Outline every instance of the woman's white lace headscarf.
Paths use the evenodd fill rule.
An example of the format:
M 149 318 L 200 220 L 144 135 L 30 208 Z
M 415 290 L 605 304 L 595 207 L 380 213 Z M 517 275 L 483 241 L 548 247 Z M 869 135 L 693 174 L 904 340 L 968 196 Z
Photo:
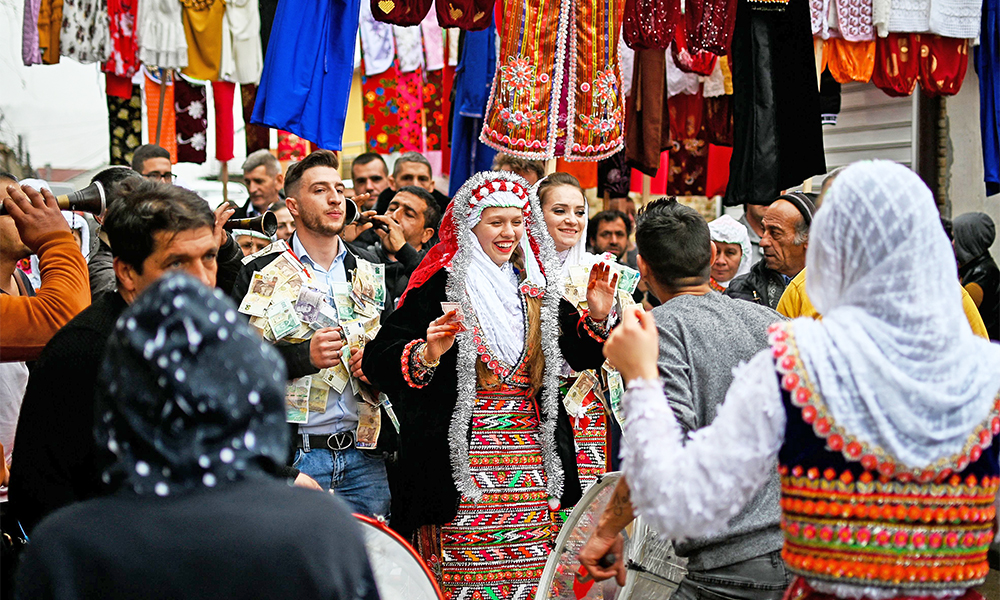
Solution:
M 864 161 L 848 167 L 834 181 L 812 223 L 807 258 L 807 293 L 824 320 L 797 319 L 792 325 L 804 365 L 835 420 L 848 431 L 871 444 L 877 445 L 911 468 L 921 468 L 945 457 L 959 454 L 972 430 L 987 418 L 1000 386 L 1000 347 L 974 336 L 964 314 L 952 249 L 943 230 L 931 193 L 919 177 L 907 168 L 889 161 Z
M 740 263 L 733 279 L 750 272 L 752 248 L 747 228 L 729 215 L 723 215 L 709 223 L 709 228 L 712 241 L 716 242 L 740 245 L 742 252 Z M 724 288 L 727 288 L 732 279 L 725 282 L 716 282 Z

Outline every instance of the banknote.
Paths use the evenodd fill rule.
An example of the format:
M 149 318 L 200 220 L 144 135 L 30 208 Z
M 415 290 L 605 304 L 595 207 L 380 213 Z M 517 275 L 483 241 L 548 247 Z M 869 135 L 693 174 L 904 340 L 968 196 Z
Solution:
M 259 257 L 274 253 L 280 253 L 289 250 L 287 243 L 283 240 L 278 240 L 266 246 L 260 250 L 252 254 L 242 258 L 242 264 L 247 264 Z
M 307 423 L 309 411 L 309 400 L 311 384 L 311 377 L 307 376 L 292 381 L 287 387 L 285 399 L 286 413 L 286 421 L 290 423 Z
M 624 384 L 621 374 L 606 361 L 602 368 L 607 382 L 608 394 L 608 403 L 614 417 L 618 422 L 620 426 L 624 426 L 624 418 L 621 403 L 625 391 Z
M 640 272 L 625 265 L 617 264 L 614 269 L 618 272 L 619 278 L 617 288 L 619 291 L 623 291 L 632 294 L 635 290 L 640 278 Z
M 329 393 L 331 388 L 325 382 L 322 378 L 312 376 L 308 402 L 309 413 L 321 414 L 326 413 Z
M 441 307 L 444 314 L 455 311 L 455 319 L 460 327 L 459 332 L 466 331 L 467 328 L 464 322 L 465 316 L 460 303 L 454 302 L 441 302 Z
M 347 321 L 357 318 L 354 308 L 354 303 L 351 297 L 351 285 L 345 282 L 334 282 L 332 286 L 333 297 L 339 321 Z
M 272 334 L 276 340 L 280 340 L 298 329 L 300 323 L 295 313 L 293 305 L 289 300 L 283 298 L 271 303 L 267 310 L 267 317 L 271 330 Z
M 324 328 L 337 326 L 338 318 L 337 310 L 330 306 L 324 302 L 321 307 L 315 321 L 308 324 L 314 330 L 319 330 Z
M 322 306 L 326 305 L 325 297 L 325 293 L 309 286 L 304 285 L 300 287 L 298 296 L 294 305 L 294 309 L 301 322 L 308 324 L 315 322 L 319 319 L 319 314 Z
M 585 411 L 584 406 L 584 402 L 587 396 L 597 383 L 597 378 L 595 374 L 592 370 L 587 370 L 579 374 L 577 379 L 567 393 L 563 401 L 569 416 L 578 418 L 582 417 Z
M 279 284 L 293 278 L 297 278 L 303 271 L 302 264 L 292 256 L 290 252 L 283 252 L 262 270 L 263 273 L 277 277 Z
M 248 291 L 240 303 L 239 312 L 252 316 L 258 317 L 265 316 L 267 308 L 271 302 L 272 296 L 277 284 L 277 278 L 272 276 L 266 276 L 259 271 L 253 273 Z
M 376 447 L 381 425 L 381 417 L 379 409 L 377 405 L 373 405 L 367 402 L 358 402 L 358 423 L 356 431 L 356 447 L 360 449 L 373 449 Z
M 336 366 L 321 370 L 319 374 L 324 383 L 338 394 L 342 393 L 346 387 L 350 379 L 350 375 L 344 363 L 340 362 Z

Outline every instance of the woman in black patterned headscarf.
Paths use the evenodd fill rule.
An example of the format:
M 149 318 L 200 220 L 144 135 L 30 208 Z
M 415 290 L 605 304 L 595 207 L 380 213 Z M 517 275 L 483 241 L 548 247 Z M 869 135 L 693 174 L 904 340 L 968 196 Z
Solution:
M 44 520 L 35 530 L 19 574 L 17 596 L 65 598 L 286 597 L 309 598 L 378 598 L 359 533 L 341 503 L 327 495 L 290 486 L 272 473 L 286 459 L 289 433 L 283 418 L 285 370 L 276 352 L 251 332 L 228 299 L 186 275 L 166 275 L 143 294 L 118 320 L 102 365 L 95 432 L 98 444 L 110 451 L 102 479 L 111 496 L 65 507 Z

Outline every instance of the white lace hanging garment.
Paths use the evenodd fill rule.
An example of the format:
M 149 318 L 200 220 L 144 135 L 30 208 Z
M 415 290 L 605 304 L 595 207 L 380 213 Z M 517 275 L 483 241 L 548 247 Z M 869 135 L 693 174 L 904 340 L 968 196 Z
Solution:
M 139 59 L 152 72 L 156 67 L 178 69 L 186 67 L 188 62 L 186 37 L 183 29 L 182 14 L 183 5 L 176 0 L 139 0 L 138 12 L 139 40 Z
M 982 0 L 891 0 L 887 29 L 891 32 L 928 32 L 947 37 L 970 39 L 978 37 L 981 23 Z
M 811 226 L 808 262 L 807 292 L 817 310 L 824 315 L 822 323 L 798 319 L 793 325 L 804 365 L 821 391 L 832 414 L 847 430 L 889 452 L 899 461 L 915 469 L 960 452 L 970 431 L 985 419 L 1000 388 L 1000 347 L 976 337 L 967 323 L 956 279 L 955 259 L 928 187 L 911 170 L 890 161 L 868 161 L 854 164 L 836 178 Z

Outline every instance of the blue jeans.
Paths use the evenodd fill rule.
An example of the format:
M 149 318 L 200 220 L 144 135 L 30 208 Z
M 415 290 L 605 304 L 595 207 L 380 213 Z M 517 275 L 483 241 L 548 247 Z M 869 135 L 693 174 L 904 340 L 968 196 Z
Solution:
M 779 550 L 741 562 L 705 571 L 690 571 L 672 596 L 670 600 L 781 600 L 792 578 L 791 572 L 787 572 Z
M 333 451 L 328 449 L 314 448 L 307 452 L 301 449 L 296 450 L 293 466 L 305 474 L 316 480 L 324 489 L 333 491 L 335 495 L 347 503 L 353 512 L 373 517 L 384 516 L 388 521 L 390 514 L 390 496 L 384 460 L 381 455 L 370 454 L 352 447 L 339 451 Z

